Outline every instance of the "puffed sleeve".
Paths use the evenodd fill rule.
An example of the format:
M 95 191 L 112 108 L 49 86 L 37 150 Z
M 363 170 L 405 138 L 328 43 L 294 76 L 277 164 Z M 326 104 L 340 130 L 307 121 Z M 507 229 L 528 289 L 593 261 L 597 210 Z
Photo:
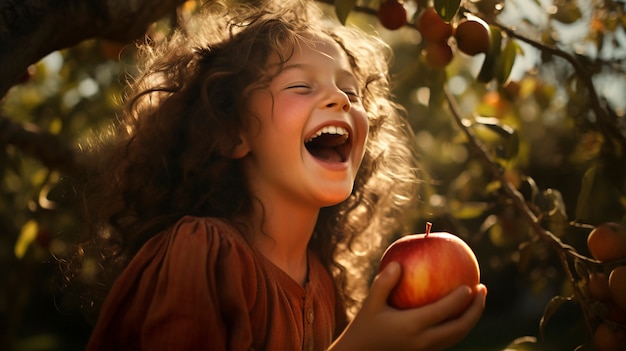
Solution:
M 231 227 L 220 221 L 203 218 L 185 217 L 170 230 L 150 239 L 133 259 L 114 284 L 105 302 L 87 347 L 87 351 L 104 350 L 250 350 L 252 341 L 252 334 L 248 312 L 255 302 L 257 279 L 254 258 L 250 249 Z

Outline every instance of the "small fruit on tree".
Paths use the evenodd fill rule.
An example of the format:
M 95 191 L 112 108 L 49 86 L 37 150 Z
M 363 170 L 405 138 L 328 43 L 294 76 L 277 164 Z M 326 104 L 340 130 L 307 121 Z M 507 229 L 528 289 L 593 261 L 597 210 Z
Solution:
M 608 283 L 610 292 L 613 299 L 616 305 L 620 307 L 622 310 L 626 310 L 626 266 L 620 266 L 613 269 L 610 274 Z
M 603 303 L 607 310 L 604 319 L 626 326 L 626 311 L 618 306 L 613 299 L 611 299 Z
M 451 61 L 453 57 L 453 53 L 451 47 L 445 42 L 430 42 L 432 43 L 427 43 L 424 49 L 425 54 L 426 64 L 430 67 L 436 69 L 442 69 L 446 67 Z
M 425 234 L 414 234 L 405 236 L 392 243 L 383 254 L 380 264 L 381 271 L 391 262 L 395 261 L 399 263 L 402 269 L 400 280 L 389 295 L 389 302 L 391 306 L 400 309 L 414 308 L 435 302 L 451 292 L 458 287 L 465 285 L 470 287 L 475 295 L 480 281 L 480 274 L 478 262 L 470 247 L 458 237 L 452 234 L 445 232 L 430 233 L 430 223 L 428 223 Z
M 599 261 L 604 262 L 621 259 L 626 259 L 626 229 L 620 223 L 608 222 L 599 225 L 590 232 L 587 238 L 587 245 L 592 256 Z
M 608 277 L 605 273 L 599 272 L 594 272 L 589 275 L 587 284 L 588 290 L 590 297 L 596 300 L 601 301 L 607 301 L 611 299 L 611 293 L 609 289 Z
M 378 12 L 378 18 L 381 24 L 386 28 L 391 30 L 395 30 L 403 26 L 407 23 L 407 13 L 402 3 L 397 0 L 385 0 L 380 6 Z
M 464 19 L 458 23 L 454 32 L 454 37 L 456 40 L 458 49 L 464 53 L 473 56 L 480 53 L 487 53 L 490 48 L 490 36 L 489 29 L 487 25 L 476 20 Z
M 623 330 L 619 329 L 612 325 L 606 322 L 603 322 L 596 327 L 593 338 L 593 342 L 596 351 L 607 351 L 626 350 L 626 334 Z
M 453 30 L 452 25 L 449 23 L 444 21 L 433 7 L 428 7 L 423 10 L 419 16 L 416 23 L 416 27 L 420 32 L 425 41 L 430 42 L 442 42 L 447 41 L 452 34 Z

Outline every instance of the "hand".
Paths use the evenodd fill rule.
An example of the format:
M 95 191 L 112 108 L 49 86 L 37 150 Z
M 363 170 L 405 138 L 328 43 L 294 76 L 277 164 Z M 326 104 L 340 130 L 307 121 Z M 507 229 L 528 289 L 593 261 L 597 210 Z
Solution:
M 389 294 L 400 278 L 401 267 L 398 263 L 392 262 L 375 279 L 368 296 L 365 300 L 361 309 L 355 318 L 344 331 L 329 350 L 335 351 L 346 350 L 415 350 L 440 350 L 451 346 L 462 340 L 471 330 L 478 321 L 484 309 L 487 290 L 484 285 L 479 285 L 476 295 L 472 301 L 470 288 L 466 286 L 460 287 L 441 299 L 431 304 L 414 309 L 398 310 L 388 305 L 387 300 Z

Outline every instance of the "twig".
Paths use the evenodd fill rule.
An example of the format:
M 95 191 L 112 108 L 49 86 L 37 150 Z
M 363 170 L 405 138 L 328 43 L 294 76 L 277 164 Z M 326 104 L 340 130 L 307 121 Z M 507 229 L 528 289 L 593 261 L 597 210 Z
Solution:
M 8 117 L 0 115 L 0 145 L 5 144 L 17 146 L 22 151 L 32 156 L 41 162 L 47 167 L 51 169 L 59 169 L 71 175 L 76 170 L 76 166 L 75 150 L 62 140 L 59 136 L 43 131 L 39 127 L 28 124 L 21 124 L 11 121 Z
M 575 70 L 578 78 L 582 81 L 589 94 L 588 98 L 590 105 L 605 136 L 618 140 L 622 146 L 626 144 L 626 138 L 604 108 L 596 89 L 592 80 L 593 73 L 589 71 L 587 67 L 576 56 L 552 46 L 547 45 L 527 37 L 519 33 L 514 29 L 508 27 L 494 20 L 484 19 L 491 25 L 496 27 L 510 37 L 526 43 L 542 51 L 562 58 L 568 62 Z
M 564 243 L 556 236 L 542 227 L 538 218 L 530 209 L 527 205 L 522 195 L 505 179 L 504 174 L 485 148 L 475 135 L 470 126 L 464 125 L 463 120 L 462 113 L 454 97 L 445 86 L 444 90 L 451 113 L 457 124 L 467 137 L 470 147 L 475 149 L 496 178 L 500 181 L 503 192 L 512 202 L 512 204 L 521 214 L 529 224 L 533 231 L 537 233 L 542 240 L 554 248 L 557 252 L 568 279 L 571 283 L 578 301 L 581 306 L 582 311 L 587 327 L 587 331 L 591 334 L 593 330 L 590 321 L 584 301 L 583 294 L 578 286 L 569 266 L 568 255 L 590 262 L 600 263 L 577 253 L 574 248 Z

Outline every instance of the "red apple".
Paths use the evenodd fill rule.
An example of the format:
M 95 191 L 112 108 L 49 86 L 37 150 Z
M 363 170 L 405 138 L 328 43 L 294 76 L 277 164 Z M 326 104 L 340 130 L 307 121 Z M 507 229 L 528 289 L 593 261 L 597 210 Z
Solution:
M 626 227 L 619 223 L 607 222 L 608 223 L 603 223 L 594 228 L 588 235 L 587 242 L 588 247 L 593 257 L 602 262 L 624 259 L 626 259 Z
M 384 27 L 390 30 L 394 30 L 398 29 L 403 26 L 407 23 L 407 13 L 404 5 L 397 0 L 387 0 L 382 2 L 379 8 L 377 15 L 380 22 Z
M 444 69 L 452 60 L 453 56 L 453 52 L 450 46 L 445 42 L 430 42 L 425 45 L 425 56 L 426 64 L 430 67 L 434 69 Z
M 447 42 L 449 37 L 453 34 L 453 26 L 448 22 L 444 21 L 433 7 L 427 7 L 422 12 L 417 19 L 416 26 L 420 32 L 425 41 L 436 43 Z
M 465 285 L 471 287 L 474 295 L 480 282 L 480 274 L 478 262 L 471 248 L 460 238 L 452 234 L 445 232 L 430 233 L 431 223 L 427 223 L 426 233 L 407 235 L 393 242 L 384 253 L 380 263 L 381 272 L 390 262 L 396 261 L 402 266 L 401 279 L 391 292 L 388 300 L 391 306 L 400 309 L 405 309 L 419 307 L 436 301 L 448 294 L 458 287 Z
M 626 266 L 618 266 L 612 270 L 609 276 L 608 284 L 612 298 L 616 305 L 620 307 L 624 311 L 626 311 Z

